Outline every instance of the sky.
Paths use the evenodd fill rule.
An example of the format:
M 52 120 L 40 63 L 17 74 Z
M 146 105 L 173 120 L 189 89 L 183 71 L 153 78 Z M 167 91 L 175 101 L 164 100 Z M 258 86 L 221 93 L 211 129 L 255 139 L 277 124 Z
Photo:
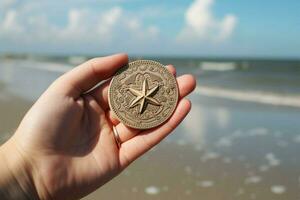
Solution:
M 183 56 L 240 57 L 261 57 L 300 58 L 300 0 L 264 0 L 239 1 L 227 0 L 98 0 L 54 0 L 50 1 L 40 0 L 0 0 L 0 52 L 5 53 L 73 54 L 98 55 L 120 52 L 126 52 L 132 55 Z

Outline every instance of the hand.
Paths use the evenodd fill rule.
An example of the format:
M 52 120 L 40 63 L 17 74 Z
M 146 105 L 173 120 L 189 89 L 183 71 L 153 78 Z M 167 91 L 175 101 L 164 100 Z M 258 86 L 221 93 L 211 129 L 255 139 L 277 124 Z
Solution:
M 94 89 L 91 89 L 101 81 L 108 79 L 115 73 L 117 69 L 128 63 L 127 55 L 121 54 L 112 56 L 92 59 L 58 78 L 42 95 L 27 113 L 13 136 L 2 148 L 2 154 L 7 163 L 6 167 L 10 170 L 24 192 L 41 199 L 76 199 L 88 194 L 107 182 L 117 175 L 133 161 L 158 143 L 176 128 L 190 110 L 191 105 L 190 101 L 184 98 L 188 94 L 195 88 L 195 79 L 190 75 L 184 75 L 177 78 L 180 97 L 178 105 L 173 115 L 165 124 L 153 129 L 142 131 L 127 127 L 113 117 L 108 105 L 108 90 L 109 80 Z M 116 126 L 122 142 L 120 149 L 116 145 L 112 130 L 112 125 Z M 175 67 L 168 66 L 169 71 L 175 74 Z M 15 173 L 14 170 L 18 171 L 22 173 Z M 17 170 L 16 165 L 21 167 Z

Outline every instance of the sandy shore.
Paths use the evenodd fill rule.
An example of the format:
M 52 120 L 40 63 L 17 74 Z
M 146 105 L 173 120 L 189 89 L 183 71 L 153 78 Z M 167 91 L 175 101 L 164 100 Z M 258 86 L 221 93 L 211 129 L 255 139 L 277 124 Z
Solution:
M 6 91 L 4 83 L 0 83 L 0 108 L 1 112 L 0 117 L 0 143 L 2 143 L 11 136 L 11 135 L 16 129 L 18 125 L 28 109 L 29 109 L 32 104 L 33 103 L 28 100 L 26 100 L 22 98 L 12 94 L 10 92 Z

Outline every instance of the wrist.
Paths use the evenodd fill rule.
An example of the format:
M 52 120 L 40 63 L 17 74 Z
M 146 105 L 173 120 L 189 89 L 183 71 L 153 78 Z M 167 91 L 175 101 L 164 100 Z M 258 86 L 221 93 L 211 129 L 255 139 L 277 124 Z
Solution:
M 39 199 L 38 196 L 37 191 L 35 187 L 32 175 L 32 168 L 30 164 L 22 155 L 18 149 L 12 138 L 0 147 L 0 160 L 1 164 L 0 169 L 0 178 L 1 176 L 0 185 L 0 199 L 21 199 L 19 200 L 28 199 Z

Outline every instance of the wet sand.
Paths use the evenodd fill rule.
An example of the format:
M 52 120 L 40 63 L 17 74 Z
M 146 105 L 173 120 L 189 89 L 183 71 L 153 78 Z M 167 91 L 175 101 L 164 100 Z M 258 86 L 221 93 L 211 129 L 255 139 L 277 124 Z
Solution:
M 299 196 L 300 158 L 298 154 L 300 147 L 300 134 L 298 127 L 299 111 L 292 111 L 288 109 L 279 109 L 271 106 L 253 110 L 256 106 L 245 105 L 237 108 L 203 104 L 196 104 L 198 111 L 194 109 L 191 114 L 175 132 L 165 141 L 131 166 L 121 175 L 99 190 L 84 199 L 110 198 L 115 199 L 220 199 L 224 200 L 241 199 L 294 199 Z M 199 127 L 193 123 L 194 119 L 198 120 Z M 205 124 L 206 128 L 200 127 L 201 122 Z M 201 109 L 201 116 L 196 116 Z M 208 101 L 203 98 L 202 102 Z
M 299 154 L 300 148 L 300 108 L 285 106 L 278 106 L 249 102 L 243 102 L 204 96 L 199 92 L 190 96 L 193 106 L 191 112 L 187 118 L 167 139 L 134 163 L 120 175 L 107 184 L 85 198 L 90 200 L 99 199 L 217 199 L 227 200 L 240 199 L 246 200 L 257 199 L 270 199 L 274 200 L 285 199 L 297 199 L 300 195 L 300 158 Z M 29 74 L 35 74 L 42 75 L 42 72 L 27 69 L 21 73 L 15 73 L 9 81 L 0 83 L 0 142 L 5 141 L 14 131 L 27 109 L 29 109 L 32 103 L 59 73 L 50 73 L 38 78 L 31 78 Z M 26 94 L 26 89 L 36 93 L 31 95 L 31 100 Z M 23 77 L 18 74 L 28 74 Z M 42 83 L 35 87 L 37 82 Z M 25 81 L 29 84 L 22 85 Z M 42 80 L 43 76 L 47 80 Z
M 32 103 L 31 101 L 25 100 L 25 99 L 12 94 L 10 92 L 6 91 L 5 86 L 4 84 L 0 82 L 0 112 L 1 110 L 0 117 L 0 144 L 7 140 L 16 129 L 18 125 L 28 109 L 31 107 Z

